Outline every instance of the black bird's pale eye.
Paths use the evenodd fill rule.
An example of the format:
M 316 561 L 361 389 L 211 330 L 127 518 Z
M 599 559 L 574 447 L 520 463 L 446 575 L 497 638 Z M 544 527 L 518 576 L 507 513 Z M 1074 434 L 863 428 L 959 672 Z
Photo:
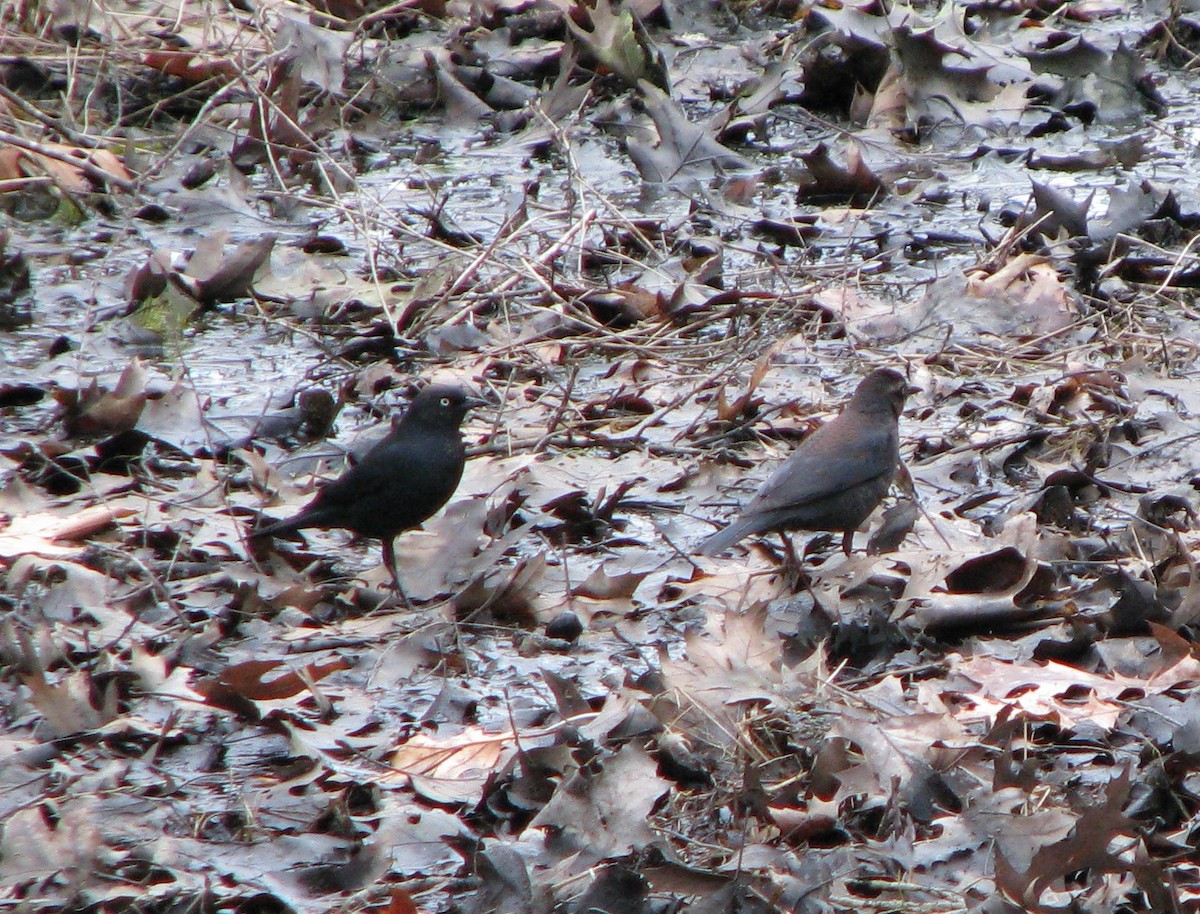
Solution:
M 449 397 L 443 397 L 440 401 L 440 405 L 444 408 L 449 408 L 451 401 Z

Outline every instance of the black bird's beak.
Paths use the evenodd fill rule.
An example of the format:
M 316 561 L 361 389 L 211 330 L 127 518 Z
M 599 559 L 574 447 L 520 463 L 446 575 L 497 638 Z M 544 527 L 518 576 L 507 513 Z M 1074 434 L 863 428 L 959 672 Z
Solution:
M 472 394 L 467 396 L 465 400 L 465 405 L 470 409 L 475 409 L 493 405 L 488 400 L 480 396 L 474 395 Z
M 909 384 L 905 390 L 905 397 L 912 396 L 923 391 L 923 388 L 915 385 Z

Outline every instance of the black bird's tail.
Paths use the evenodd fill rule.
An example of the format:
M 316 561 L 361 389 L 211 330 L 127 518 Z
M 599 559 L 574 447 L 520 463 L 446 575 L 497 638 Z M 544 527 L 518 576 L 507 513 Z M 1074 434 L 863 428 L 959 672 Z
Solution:
M 299 516 L 278 522 L 250 531 L 251 538 L 261 538 L 271 536 L 285 535 L 296 531 L 306 526 L 303 518 Z

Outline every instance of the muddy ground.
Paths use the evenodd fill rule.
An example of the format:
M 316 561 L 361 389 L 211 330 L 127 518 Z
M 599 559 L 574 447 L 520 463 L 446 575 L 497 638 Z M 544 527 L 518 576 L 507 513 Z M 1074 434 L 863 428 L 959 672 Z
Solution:
M 0 10 L 0 754 L 0 898 L 19 911 L 464 911 L 1134 912 L 1200 911 L 1196 521 L 1200 429 L 1196 76 L 1200 21 L 1187 4 L 1102 2 L 585 4 L 571 0 L 119 3 L 19 4 Z M 897 367 L 917 386 L 900 421 L 905 472 L 848 557 L 830 535 L 796 534 L 804 570 L 785 569 L 778 537 L 751 538 L 719 558 L 691 554 L 873 367 Z M 451 504 L 396 546 L 413 609 L 395 600 L 376 544 L 333 529 L 263 545 L 247 535 L 261 519 L 287 517 L 385 430 L 421 382 L 464 382 L 489 400 L 464 426 L 471 459 Z

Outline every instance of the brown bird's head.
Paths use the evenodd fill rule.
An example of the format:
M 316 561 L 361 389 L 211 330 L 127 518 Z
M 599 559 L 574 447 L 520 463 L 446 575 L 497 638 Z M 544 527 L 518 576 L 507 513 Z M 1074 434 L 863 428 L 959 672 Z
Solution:
M 875 370 L 862 379 L 844 410 L 865 414 L 886 414 L 898 419 L 902 411 L 906 397 L 912 390 L 905 376 L 894 369 L 885 368 Z

